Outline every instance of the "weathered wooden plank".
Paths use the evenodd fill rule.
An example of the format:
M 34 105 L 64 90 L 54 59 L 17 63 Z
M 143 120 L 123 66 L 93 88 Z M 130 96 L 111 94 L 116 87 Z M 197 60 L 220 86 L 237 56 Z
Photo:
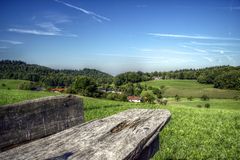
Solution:
M 26 142 L 44 137 L 61 131 L 67 128 L 74 126 L 78 124 L 83 123 L 84 119 L 83 110 L 83 105 L 82 101 L 79 97 L 73 96 L 63 95 L 65 96 L 57 96 L 37 99 L 9 105 L 1 106 L 0 109 L 0 151 L 6 150 L 6 149 Z
M 152 154 L 153 149 L 146 148 L 152 145 L 158 148 L 158 142 L 156 142 L 159 132 L 164 126 L 170 118 L 171 114 L 168 110 L 154 109 L 131 109 L 115 115 L 102 119 L 75 126 L 50 136 L 1 153 L 0 155 L 0 159 L 4 160 L 7 159 L 17 159 L 21 160 L 32 159 L 59 159 L 104 160 L 138 159 L 149 159 L 140 154 L 145 150 L 145 154 Z

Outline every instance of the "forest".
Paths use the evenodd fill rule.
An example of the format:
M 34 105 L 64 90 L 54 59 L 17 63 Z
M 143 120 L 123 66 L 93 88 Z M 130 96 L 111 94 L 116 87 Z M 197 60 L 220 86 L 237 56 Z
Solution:
M 38 82 L 42 84 L 42 85 L 55 87 L 56 86 L 62 87 L 69 86 L 74 82 L 77 76 L 86 76 L 91 78 L 95 80 L 97 84 L 107 83 L 111 83 L 112 79 L 112 76 L 106 73 L 93 69 L 84 68 L 83 70 L 62 70 L 54 69 L 34 64 L 28 64 L 22 61 L 1 60 L 3 61 L 0 61 L 0 79 L 13 79 L 28 80 L 34 82 Z

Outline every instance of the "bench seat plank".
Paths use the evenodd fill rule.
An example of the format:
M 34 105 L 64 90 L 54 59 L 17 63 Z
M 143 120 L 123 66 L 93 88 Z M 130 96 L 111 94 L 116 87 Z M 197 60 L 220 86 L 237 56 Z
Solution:
M 158 109 L 130 109 L 103 119 L 92 121 L 78 125 L 55 134 L 32 142 L 10 150 L 0 153 L 0 159 L 4 160 L 7 159 L 17 159 L 21 160 L 34 159 L 68 159 L 72 159 L 107 160 L 134 159 L 138 158 L 144 148 L 148 146 L 155 138 L 170 118 L 171 114 L 168 110 Z

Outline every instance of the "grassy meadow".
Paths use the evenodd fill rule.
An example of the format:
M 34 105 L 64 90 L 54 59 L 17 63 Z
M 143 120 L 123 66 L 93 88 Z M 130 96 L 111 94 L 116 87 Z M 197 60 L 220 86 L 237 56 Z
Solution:
M 142 84 L 146 84 L 148 86 L 156 87 L 165 86 L 166 89 L 165 92 L 164 96 L 171 97 L 175 96 L 176 94 L 182 97 L 187 97 L 191 96 L 196 97 L 200 97 L 205 94 L 211 98 L 222 98 L 224 99 L 229 98 L 233 98 L 236 96 L 240 96 L 240 91 L 224 89 L 221 89 L 213 88 L 213 85 L 207 84 L 201 84 L 199 83 L 195 80 L 151 80 L 153 81 L 142 82 Z
M 30 81 L 22 80 L 16 80 L 4 79 L 0 79 L 0 89 L 18 89 L 19 84 L 20 84 L 24 82 L 28 82 Z
M 42 97 L 51 96 L 57 95 L 57 93 L 55 93 L 44 91 L 36 91 L 22 90 L 18 90 L 18 85 L 21 83 L 25 82 L 29 82 L 30 81 L 20 80 L 12 80 L 0 79 L 0 105 L 9 104 L 18 102 L 26 100 L 34 99 Z
M 92 98 L 82 97 L 84 102 L 84 108 L 85 120 L 88 121 L 105 117 L 112 115 L 131 108 L 166 109 L 170 110 L 172 116 L 169 122 L 160 134 L 160 151 L 156 153 L 153 158 L 154 160 L 167 159 L 240 159 L 240 102 L 232 99 L 214 99 L 212 98 L 208 101 L 203 101 L 198 98 L 194 98 L 191 102 L 186 98 L 182 98 L 177 103 L 174 98 L 169 98 L 169 103 L 165 106 L 157 104 L 139 103 L 134 103 Z M 6 90 L 8 89 L 0 89 L 0 105 L 18 102 L 19 101 L 41 97 L 46 96 L 55 95 L 55 93 L 18 90 L 14 89 Z M 174 90 L 174 84 L 177 91 L 184 87 L 189 91 L 199 90 L 212 87 L 209 85 L 204 86 L 196 84 L 196 82 L 176 82 L 176 83 L 165 81 L 165 87 L 172 87 Z M 195 107 L 200 103 L 203 107 L 205 103 L 210 103 L 210 108 L 201 108 Z M 191 84 L 196 89 L 192 89 L 187 84 Z M 179 83 L 186 84 L 179 87 Z M 153 83 L 152 81 L 146 83 Z
M 87 121 L 105 117 L 122 111 L 127 109 L 134 108 L 168 109 L 172 114 L 171 120 L 163 130 L 160 135 L 160 146 L 161 150 L 152 158 L 156 160 L 163 159 L 239 159 L 240 157 L 240 101 L 226 100 L 227 103 L 215 102 L 219 100 L 210 100 L 214 105 L 213 109 L 209 108 L 198 108 L 194 105 L 183 101 L 177 102 L 179 105 L 171 104 L 165 106 L 154 104 L 140 104 L 125 102 L 121 102 L 89 98 L 84 97 L 85 111 L 85 118 Z M 194 101 L 194 103 L 202 103 L 199 99 Z M 230 102 L 227 106 L 223 106 L 229 102 Z M 223 108 L 225 109 L 218 109 Z

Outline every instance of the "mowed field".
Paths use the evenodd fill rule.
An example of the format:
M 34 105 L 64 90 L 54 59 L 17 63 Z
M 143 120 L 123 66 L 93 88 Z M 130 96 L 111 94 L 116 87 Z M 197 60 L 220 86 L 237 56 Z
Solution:
M 18 89 L 19 84 L 20 84 L 24 82 L 28 82 L 30 81 L 22 80 L 14 80 L 4 79 L 0 79 L 0 89 Z
M 171 111 L 172 116 L 169 122 L 160 134 L 160 151 L 156 153 L 153 158 L 154 160 L 167 159 L 240 159 L 240 102 L 232 99 L 211 99 L 208 101 L 202 101 L 198 98 L 194 98 L 193 101 L 189 101 L 185 98 L 181 98 L 179 102 L 175 102 L 174 98 L 169 98 L 169 103 L 165 106 L 157 104 L 137 103 L 123 102 L 92 98 L 82 97 L 84 102 L 84 112 L 85 120 L 88 121 L 105 117 L 115 114 L 128 109 L 135 108 L 160 109 L 167 109 Z M 29 91 L 0 89 L 0 100 L 0 104 L 7 104 L 19 101 L 45 96 L 54 95 L 53 93 L 45 92 L 37 92 Z M 209 103 L 211 108 L 199 108 L 195 106 L 199 104 L 204 105 L 205 103 Z M 7 98 L 8 100 L 4 100 L 3 98 Z M 32 95 L 36 94 L 35 97 Z
M 240 91 L 233 90 L 221 89 L 213 88 L 213 85 L 207 84 L 201 84 L 199 83 L 195 80 L 154 80 L 152 81 L 142 82 L 142 84 L 147 84 L 145 85 L 159 88 L 161 86 L 165 86 L 166 88 L 164 95 L 164 96 L 168 97 L 172 97 L 176 95 L 176 94 L 182 97 L 191 97 L 189 96 L 197 97 L 201 97 L 202 95 L 206 95 L 210 97 L 211 98 L 233 98 L 236 96 L 240 96 Z
M 58 94 L 56 93 L 55 93 L 44 91 L 34 91 L 22 90 L 18 90 L 18 85 L 23 82 L 28 82 L 30 81 L 20 80 L 12 80 L 0 79 L 0 105 L 9 104 L 18 102 L 26 100 L 34 99 L 47 96 L 53 96 Z

